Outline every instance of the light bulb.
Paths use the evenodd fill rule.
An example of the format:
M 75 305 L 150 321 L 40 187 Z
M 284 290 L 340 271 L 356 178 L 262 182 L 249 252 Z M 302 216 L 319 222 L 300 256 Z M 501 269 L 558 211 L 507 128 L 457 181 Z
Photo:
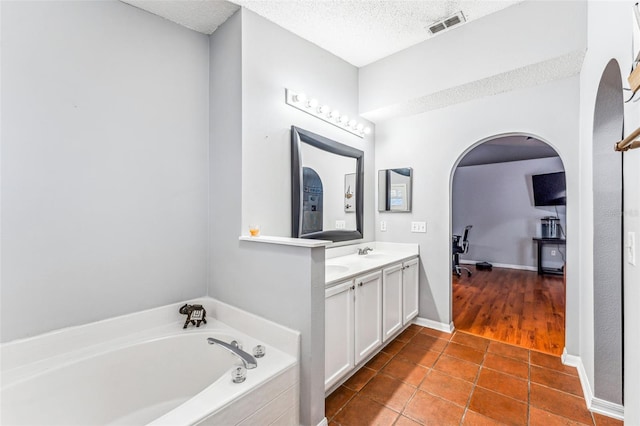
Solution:
M 364 124 L 360 123 L 358 123 L 357 128 L 357 129 L 359 132 L 363 132 L 364 128 Z
M 346 125 L 348 123 L 349 119 L 350 118 L 346 115 L 342 115 L 339 120 L 340 122 L 341 123 Z
M 293 100 L 298 103 L 304 103 L 307 99 L 307 95 L 304 93 L 298 93 L 293 95 Z
M 364 129 L 364 133 L 367 134 L 367 135 L 371 133 L 371 128 L 369 127 L 365 127 Z
M 319 114 L 326 114 L 330 111 L 330 107 L 329 106 L 325 104 L 325 105 L 320 106 L 317 111 L 318 111 Z
M 357 121 L 355 119 L 351 119 L 348 123 L 349 127 L 353 128 L 354 129 L 355 129 L 357 125 Z
M 309 100 L 307 104 L 307 107 L 312 108 L 316 108 L 318 105 L 318 100 L 315 98 L 313 98 Z
M 340 114 L 339 110 L 333 110 L 329 113 L 329 117 L 333 119 L 338 120 L 340 118 Z

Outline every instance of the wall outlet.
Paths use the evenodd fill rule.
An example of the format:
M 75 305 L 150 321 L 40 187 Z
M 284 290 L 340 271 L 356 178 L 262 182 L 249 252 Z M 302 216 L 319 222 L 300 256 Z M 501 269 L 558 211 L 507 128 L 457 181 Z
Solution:
M 411 222 L 411 232 L 418 233 L 426 233 L 426 222 Z
M 386 221 L 380 221 L 380 231 L 386 232 L 385 231 L 387 230 L 387 226 Z
M 627 262 L 635 267 L 636 263 L 636 245 L 635 232 L 629 231 L 627 235 Z
M 335 225 L 335 229 L 345 229 L 346 227 L 346 221 L 342 220 L 336 220 Z
M 557 253 L 556 250 L 551 250 L 551 256 L 556 256 Z

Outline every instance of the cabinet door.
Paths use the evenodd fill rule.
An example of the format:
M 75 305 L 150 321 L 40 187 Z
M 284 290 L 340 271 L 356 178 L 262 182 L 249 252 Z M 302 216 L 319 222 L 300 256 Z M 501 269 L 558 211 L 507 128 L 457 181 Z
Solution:
M 403 267 L 403 325 L 409 322 L 418 315 L 419 307 L 419 273 L 418 269 L 419 261 L 417 257 L 408 261 L 404 262 Z
M 353 337 L 354 329 L 354 284 L 351 280 L 332 287 L 325 290 L 325 390 L 329 388 L 354 367 L 354 341 Z
M 382 344 L 381 319 L 382 321 L 382 305 L 381 301 L 382 291 L 382 274 L 380 270 L 376 272 L 359 277 L 355 279 L 355 325 L 354 329 L 355 333 L 355 364 L 357 364 L 370 354 Z
M 382 311 L 382 337 L 385 342 L 397 331 L 402 327 L 403 323 L 403 265 L 402 263 L 383 269 Z

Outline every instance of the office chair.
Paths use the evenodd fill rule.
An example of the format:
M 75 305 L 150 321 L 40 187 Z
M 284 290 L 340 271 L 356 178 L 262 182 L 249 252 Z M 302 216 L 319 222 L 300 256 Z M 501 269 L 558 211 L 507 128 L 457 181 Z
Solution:
M 469 225 L 464 228 L 462 239 L 460 235 L 453 235 L 452 255 L 453 257 L 453 270 L 456 275 L 460 277 L 463 269 L 466 270 L 469 277 L 473 274 L 470 269 L 459 265 L 459 254 L 468 252 L 469 244 L 468 237 L 469 231 L 472 227 L 472 225 Z

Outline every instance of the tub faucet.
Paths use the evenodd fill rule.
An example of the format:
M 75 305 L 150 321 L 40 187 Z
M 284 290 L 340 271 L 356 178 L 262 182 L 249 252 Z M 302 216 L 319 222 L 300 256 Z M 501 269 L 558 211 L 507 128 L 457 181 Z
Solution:
M 215 344 L 219 345 L 235 355 L 240 358 L 244 365 L 246 369 L 252 369 L 257 367 L 257 362 L 255 358 L 250 354 L 239 348 L 238 347 L 217 339 L 209 337 L 207 340 L 209 344 Z
M 359 248 L 358 251 L 358 255 L 366 255 L 369 251 L 373 251 L 373 249 L 369 247 L 364 247 L 366 248 Z

